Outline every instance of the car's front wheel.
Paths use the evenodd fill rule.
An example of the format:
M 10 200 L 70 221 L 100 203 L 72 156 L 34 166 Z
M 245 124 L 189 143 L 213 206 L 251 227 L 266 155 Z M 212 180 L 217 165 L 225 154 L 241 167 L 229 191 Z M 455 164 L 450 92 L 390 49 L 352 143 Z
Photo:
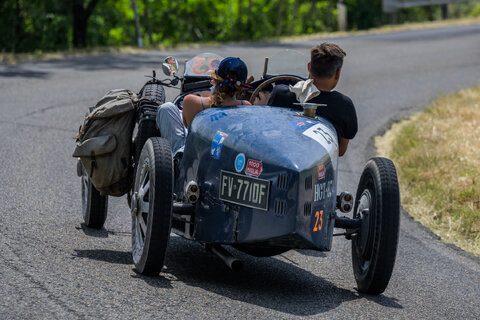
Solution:
M 132 219 L 132 256 L 137 271 L 146 275 L 158 275 L 162 268 L 170 235 L 172 214 L 173 192 L 173 164 L 171 148 L 167 140 L 156 137 L 147 140 L 139 157 L 131 205 Z
M 395 261 L 398 241 L 399 225 L 400 201 L 399 189 L 396 171 L 393 162 L 385 158 L 373 158 L 367 162 L 361 176 L 357 190 L 354 211 L 354 218 L 362 218 L 361 227 L 357 235 L 352 238 L 352 254 L 353 270 L 359 291 L 371 294 L 381 294 L 386 288 L 390 279 Z

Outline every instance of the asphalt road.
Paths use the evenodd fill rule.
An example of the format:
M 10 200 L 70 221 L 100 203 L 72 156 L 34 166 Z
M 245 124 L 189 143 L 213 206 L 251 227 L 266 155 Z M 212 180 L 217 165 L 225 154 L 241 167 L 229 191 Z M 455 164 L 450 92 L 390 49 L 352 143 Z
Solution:
M 311 46 L 325 39 L 281 44 L 243 44 L 164 52 L 153 51 L 134 55 L 106 55 L 68 58 L 61 60 L 0 66 L 0 319 L 149 318 L 187 319 L 268 318 L 289 318 L 304 317 L 321 318 L 480 319 L 480 260 L 444 243 L 403 213 L 398 254 L 392 278 L 386 292 L 378 297 L 357 293 L 351 265 L 350 242 L 340 238 L 335 239 L 332 252 L 324 253 L 294 250 L 273 258 L 254 258 L 238 253 L 246 265 L 242 272 L 234 273 L 196 243 L 172 236 L 164 269 L 159 277 L 144 277 L 134 272 L 130 251 L 130 218 L 125 198 L 111 199 L 105 230 L 93 231 L 82 227 L 80 192 L 80 180 L 76 177 L 75 160 L 71 157 L 76 133 L 86 109 L 110 89 L 123 87 L 138 91 L 152 68 L 158 68 L 163 57 L 174 53 L 180 60 L 204 51 L 215 52 L 224 56 L 239 56 L 245 59 L 251 72 L 258 76 L 262 70 L 264 57 L 286 47 L 307 53 Z M 339 188 L 354 192 L 364 162 L 374 154 L 373 137 L 382 132 L 394 121 L 424 107 L 437 96 L 480 83 L 480 25 L 330 39 L 343 47 L 347 53 L 339 89 L 351 97 L 356 104 L 359 120 L 359 133 L 340 162 Z M 172 98 L 176 91 L 168 90 L 168 97 Z

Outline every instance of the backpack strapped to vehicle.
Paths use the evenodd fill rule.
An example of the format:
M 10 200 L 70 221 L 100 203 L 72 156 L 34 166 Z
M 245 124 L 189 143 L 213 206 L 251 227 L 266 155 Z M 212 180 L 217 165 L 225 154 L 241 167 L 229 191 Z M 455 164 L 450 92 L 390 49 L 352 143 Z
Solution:
M 86 117 L 76 137 L 77 144 L 72 156 L 79 158 L 93 185 L 102 195 L 121 196 L 129 191 L 133 182 L 132 155 L 132 136 L 135 123 L 138 98 L 136 94 L 127 89 L 117 89 L 110 91 L 97 103 L 95 107 Z

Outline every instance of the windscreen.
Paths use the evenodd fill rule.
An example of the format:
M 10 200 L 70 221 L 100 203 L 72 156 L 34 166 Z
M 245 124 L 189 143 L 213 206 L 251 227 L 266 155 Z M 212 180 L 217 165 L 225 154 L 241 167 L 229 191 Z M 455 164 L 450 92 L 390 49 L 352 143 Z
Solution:
M 210 76 L 211 72 L 217 68 L 220 63 L 224 58 L 216 54 L 210 53 L 202 53 L 187 61 L 187 65 L 186 63 L 185 76 L 194 77 L 203 77 Z
M 272 55 L 269 59 L 267 70 L 267 75 L 271 76 L 276 75 L 280 75 L 284 74 L 295 75 L 306 78 L 308 77 L 308 71 L 307 66 L 309 59 L 306 55 L 294 50 L 283 50 Z

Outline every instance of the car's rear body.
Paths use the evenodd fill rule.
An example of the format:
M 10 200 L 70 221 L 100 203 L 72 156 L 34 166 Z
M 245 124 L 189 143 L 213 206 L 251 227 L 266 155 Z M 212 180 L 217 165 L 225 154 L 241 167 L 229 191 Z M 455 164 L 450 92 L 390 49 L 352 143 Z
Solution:
M 185 185 L 191 181 L 196 182 L 200 188 L 200 197 L 196 203 L 194 215 L 183 217 L 184 223 L 173 223 L 174 230 L 185 237 L 208 243 L 231 244 L 254 244 L 264 246 L 292 248 L 305 248 L 330 251 L 335 218 L 336 199 L 338 144 L 335 130 L 329 122 L 323 119 L 308 118 L 293 110 L 282 108 L 262 106 L 240 106 L 236 107 L 208 109 L 198 114 L 191 125 L 178 176 L 175 182 L 175 192 L 178 199 L 185 198 Z

